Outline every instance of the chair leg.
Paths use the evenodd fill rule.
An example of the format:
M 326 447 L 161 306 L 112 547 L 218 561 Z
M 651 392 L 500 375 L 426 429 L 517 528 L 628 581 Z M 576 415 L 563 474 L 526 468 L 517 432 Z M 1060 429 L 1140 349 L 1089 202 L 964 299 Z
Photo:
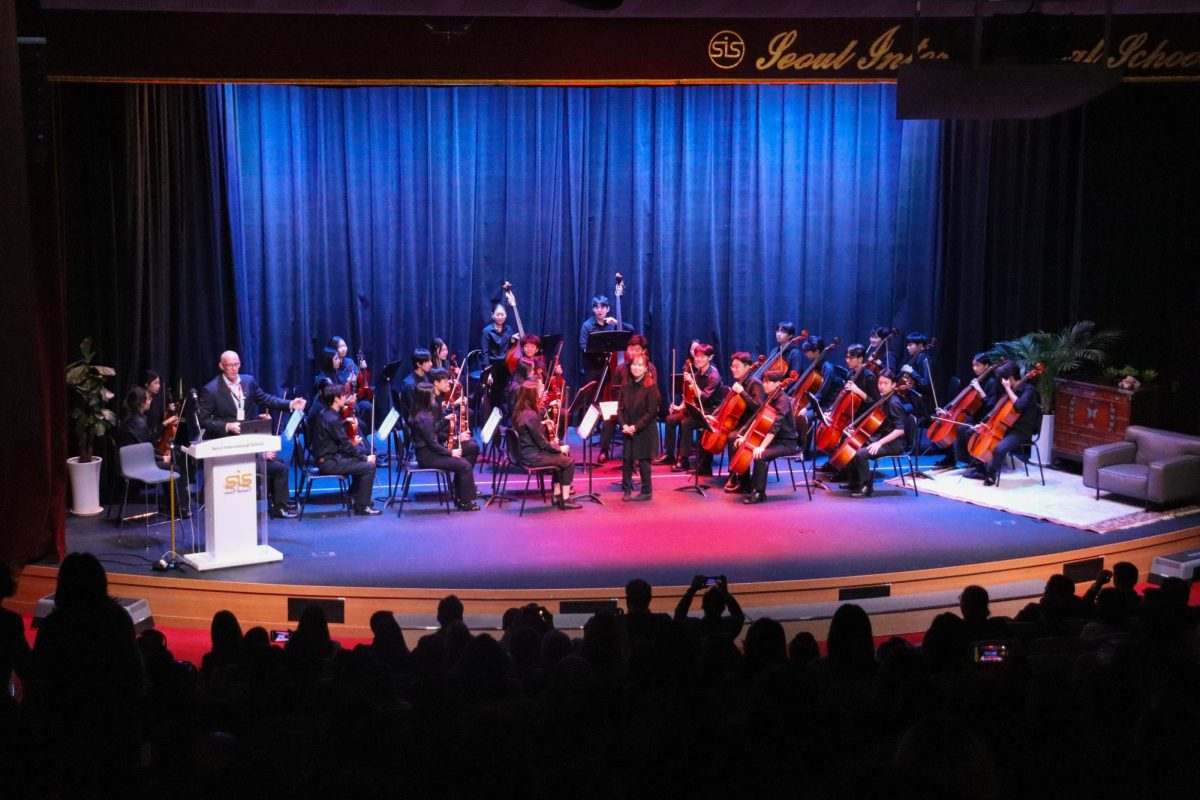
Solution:
M 123 530 L 129 487 L 130 482 L 128 478 L 124 478 L 124 489 L 123 496 L 118 517 L 118 524 L 119 530 Z
M 303 498 L 299 505 L 299 521 L 303 521 L 304 516 L 308 503 L 311 498 L 311 493 L 313 480 L 310 475 L 306 475 L 303 481 Z
M 808 499 L 810 502 L 813 500 L 812 487 L 809 470 L 807 466 L 807 460 L 803 458 L 800 461 L 804 483 Z
M 1043 459 L 1040 453 L 1040 447 L 1035 442 L 1032 446 L 1033 450 L 1031 451 L 1037 453 L 1037 463 L 1038 463 L 1041 485 L 1045 486 Z
M 401 481 L 400 495 L 397 501 L 398 508 L 397 517 L 399 518 L 402 514 L 404 505 L 408 500 L 408 495 L 412 477 L 412 473 L 406 469 L 404 473 L 404 477 Z

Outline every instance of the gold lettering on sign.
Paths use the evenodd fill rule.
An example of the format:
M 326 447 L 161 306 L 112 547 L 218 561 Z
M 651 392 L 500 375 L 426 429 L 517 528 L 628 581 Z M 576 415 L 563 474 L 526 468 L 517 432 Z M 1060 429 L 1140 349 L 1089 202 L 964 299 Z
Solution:
M 867 55 L 858 57 L 857 48 L 860 42 L 853 38 L 839 51 L 813 52 L 796 52 L 792 50 L 798 38 L 798 31 L 794 29 L 780 32 L 771 39 L 767 48 L 767 55 L 756 59 L 755 68 L 760 71 L 772 70 L 843 70 L 857 58 L 854 67 L 862 71 L 894 71 L 901 65 L 912 61 L 913 55 L 893 51 L 896 33 L 901 26 L 894 26 L 883 33 L 870 44 Z M 926 37 L 918 43 L 916 57 L 920 59 L 949 59 L 948 53 L 931 49 L 930 41 Z
M 1150 35 L 1144 31 L 1128 35 L 1118 43 L 1116 55 L 1110 56 L 1107 63 L 1109 68 L 1122 68 L 1136 70 L 1153 70 L 1183 68 L 1194 68 L 1200 66 L 1200 51 L 1166 50 L 1171 45 L 1168 39 L 1162 39 L 1149 49 Z M 1103 40 L 1099 40 L 1090 50 L 1075 50 L 1065 60 L 1077 63 L 1097 64 L 1102 60 L 1104 48 Z

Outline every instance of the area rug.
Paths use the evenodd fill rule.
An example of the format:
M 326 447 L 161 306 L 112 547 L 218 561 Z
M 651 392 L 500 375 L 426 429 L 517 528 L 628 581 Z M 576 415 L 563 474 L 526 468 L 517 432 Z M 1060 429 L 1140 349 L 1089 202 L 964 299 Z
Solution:
M 1029 475 L 1025 476 L 1023 464 L 1014 471 L 1006 469 L 998 486 L 988 487 L 978 480 L 962 478 L 964 470 L 926 471 L 931 479 L 920 479 L 919 491 L 969 503 L 1098 533 L 1135 527 L 1200 512 L 1200 506 L 1194 505 L 1163 511 L 1145 511 L 1139 505 L 1102 496 L 1097 501 L 1094 490 L 1084 487 L 1080 475 L 1045 469 L 1046 486 L 1041 485 L 1036 466 L 1031 466 Z M 899 485 L 899 478 L 887 480 L 888 485 Z

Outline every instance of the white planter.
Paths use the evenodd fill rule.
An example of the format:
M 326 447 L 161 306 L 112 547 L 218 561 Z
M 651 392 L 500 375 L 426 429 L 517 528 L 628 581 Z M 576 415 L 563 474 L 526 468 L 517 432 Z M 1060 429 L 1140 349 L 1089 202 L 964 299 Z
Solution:
M 81 463 L 76 456 L 67 460 L 68 470 L 72 492 L 72 505 L 70 510 L 73 515 L 85 516 L 100 514 L 104 511 L 99 502 L 99 490 L 102 460 L 100 457 L 93 457 L 93 461 Z
M 1044 414 L 1041 423 L 1041 428 L 1038 443 L 1038 450 L 1044 467 L 1050 467 L 1053 460 L 1052 453 L 1054 445 L 1054 428 L 1055 416 L 1052 414 Z

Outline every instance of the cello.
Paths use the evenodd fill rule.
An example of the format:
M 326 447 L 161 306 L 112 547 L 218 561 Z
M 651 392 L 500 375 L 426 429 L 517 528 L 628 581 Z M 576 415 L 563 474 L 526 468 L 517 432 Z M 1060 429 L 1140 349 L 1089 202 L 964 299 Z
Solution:
M 512 342 L 504 360 L 509 375 L 514 375 L 521 356 L 520 340 L 526 337 L 517 305 L 515 295 L 512 291 L 512 284 L 507 280 L 502 283 L 505 298 L 512 309 L 518 330 L 517 338 Z
M 944 409 L 942 415 L 935 415 L 933 421 L 927 431 L 927 437 L 932 444 L 942 447 L 952 447 L 957 439 L 956 428 L 970 416 L 976 413 L 982 405 L 984 398 L 982 391 L 975 388 L 976 384 L 981 385 L 1004 361 L 1003 359 L 991 365 L 981 374 L 976 377 L 958 393 L 949 406 Z
M 895 383 L 892 389 L 882 395 L 880 399 L 843 429 L 843 441 L 831 455 L 828 463 L 838 470 L 845 469 L 855 457 L 860 449 L 868 444 L 872 435 L 881 427 L 887 415 L 886 405 L 889 399 L 897 393 L 903 393 L 911 386 L 906 379 Z M 845 431 L 851 431 L 848 436 Z
M 799 415 L 806 409 L 809 401 L 807 395 L 817 393 L 824 384 L 824 378 L 820 368 L 830 352 L 840 346 L 842 341 L 840 337 L 836 337 L 822 351 L 805 370 L 788 395 L 795 401 L 794 413 Z
M 778 417 L 778 413 L 771 402 L 783 389 L 787 382 L 796 380 L 798 376 L 795 371 L 791 371 L 780 385 L 765 399 L 763 404 L 747 428 L 746 433 L 734 455 L 730 460 L 729 467 L 730 474 L 744 474 L 752 466 L 754 459 L 754 451 L 766 438 Z
M 781 346 L 777 350 L 769 360 L 765 360 L 760 366 L 750 373 L 750 377 L 761 379 L 769 371 L 782 371 L 788 368 L 786 357 L 787 352 L 793 347 L 809 337 L 808 329 L 801 329 L 798 335 L 792 338 Z
M 1015 408 L 1012 398 L 1006 396 L 1002 402 L 998 402 L 984 421 L 980 425 L 986 430 L 974 432 L 967 446 L 970 455 L 986 465 L 991 462 L 994 449 L 1021 415 Z M 1044 371 L 1044 365 L 1039 362 L 1011 387 L 1015 390 L 1019 388 L 1029 380 L 1038 377 Z
M 838 446 L 844 431 L 858 414 L 863 398 L 850 388 L 863 371 L 869 369 L 880 370 L 879 362 L 864 357 L 863 363 L 850 374 L 827 414 L 828 422 L 823 420 L 818 424 L 815 432 L 814 445 L 820 451 L 830 453 Z
M 748 406 L 743 393 L 728 391 L 722 401 L 713 414 L 712 429 L 704 431 L 701 440 L 701 445 L 703 449 L 715 455 L 725 448 L 730 435 L 737 426 Z M 766 362 L 767 356 L 760 355 L 757 362 L 747 374 L 747 378 Z

